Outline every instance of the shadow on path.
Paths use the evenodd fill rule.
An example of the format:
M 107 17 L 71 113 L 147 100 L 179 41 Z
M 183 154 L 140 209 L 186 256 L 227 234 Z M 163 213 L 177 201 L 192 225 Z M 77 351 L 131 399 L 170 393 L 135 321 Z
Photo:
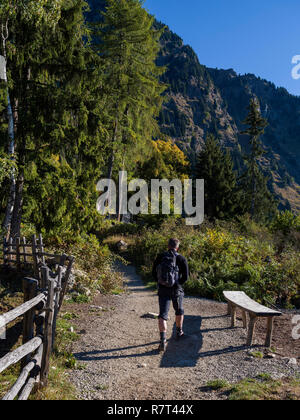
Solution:
M 134 352 L 130 354 L 114 355 L 113 353 L 146 347 L 156 345 L 158 346 L 159 342 L 160 341 L 153 342 L 141 345 L 132 346 L 116 348 L 101 350 L 96 350 L 88 352 L 73 353 L 77 360 L 82 361 L 86 361 L 107 360 L 112 359 L 133 358 L 151 356 L 157 353 L 157 349 L 147 351 L 143 353 L 136 353 Z
M 175 367 L 192 367 L 196 366 L 203 343 L 203 339 L 201 329 L 202 320 L 201 316 L 196 316 L 186 315 L 184 319 L 184 324 L 183 329 L 186 335 L 180 339 L 172 338 L 168 343 L 167 348 L 162 358 L 160 367 L 164 368 Z M 174 324 L 173 330 L 173 338 L 176 335 L 176 324 Z

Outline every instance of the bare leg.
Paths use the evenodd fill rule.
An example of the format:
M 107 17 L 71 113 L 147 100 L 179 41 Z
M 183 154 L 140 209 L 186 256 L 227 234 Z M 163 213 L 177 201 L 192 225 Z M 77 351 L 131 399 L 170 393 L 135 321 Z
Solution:
M 177 316 L 176 317 L 176 327 L 181 329 L 181 331 L 183 327 L 184 315 L 179 315 Z
M 158 320 L 159 329 L 160 333 L 165 332 L 167 332 L 167 323 L 164 319 L 160 318 Z
M 160 334 L 160 341 L 159 350 L 160 352 L 164 352 L 166 349 L 166 343 L 167 343 L 166 339 L 167 323 L 164 319 L 160 318 L 158 319 L 158 323 Z

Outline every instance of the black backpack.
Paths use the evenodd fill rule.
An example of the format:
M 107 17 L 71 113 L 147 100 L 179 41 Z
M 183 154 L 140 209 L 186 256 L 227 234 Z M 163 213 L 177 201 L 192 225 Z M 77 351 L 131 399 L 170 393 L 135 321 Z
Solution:
M 171 288 L 178 282 L 179 278 L 179 269 L 176 262 L 177 257 L 177 253 L 170 251 L 163 255 L 161 263 L 156 268 L 158 283 L 160 285 Z

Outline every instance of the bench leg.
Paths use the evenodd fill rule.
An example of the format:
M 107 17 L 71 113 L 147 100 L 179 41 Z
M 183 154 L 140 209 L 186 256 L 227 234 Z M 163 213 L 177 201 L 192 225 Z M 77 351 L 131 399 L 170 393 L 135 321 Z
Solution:
M 228 302 L 227 309 L 227 315 L 231 315 L 231 304 L 232 303 Z
M 257 318 L 255 315 L 251 314 L 250 315 L 250 319 L 248 332 L 247 345 L 248 347 L 252 346 L 255 329 Z
M 247 315 L 246 311 L 242 311 L 243 327 L 245 329 L 247 329 Z
M 232 304 L 231 307 L 231 327 L 234 328 L 236 324 L 236 314 L 237 310 L 236 306 Z
M 266 339 L 265 346 L 269 348 L 271 346 L 273 333 L 274 317 L 271 317 L 267 319 L 267 334 Z

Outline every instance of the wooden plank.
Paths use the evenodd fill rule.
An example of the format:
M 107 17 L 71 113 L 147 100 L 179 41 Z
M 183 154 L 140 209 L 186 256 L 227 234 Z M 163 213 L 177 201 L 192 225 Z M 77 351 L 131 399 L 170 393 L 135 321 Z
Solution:
M 32 361 L 23 369 L 19 377 L 12 388 L 10 390 L 2 399 L 3 400 L 13 400 L 17 396 L 21 389 L 24 385 L 30 373 L 33 369 L 35 367 L 35 363 Z
M 35 378 L 30 377 L 27 383 L 23 389 L 18 399 L 19 400 L 21 401 L 28 400 L 29 397 L 32 391 L 35 384 Z
M 281 316 L 282 313 L 271 309 L 259 304 L 250 298 L 243 292 L 228 291 L 224 291 L 223 293 L 226 300 L 232 303 L 241 309 L 253 314 L 254 315 L 264 317 L 271 316 Z
M 1 373 L 6 369 L 12 365 L 18 362 L 27 355 L 35 351 L 42 343 L 42 338 L 40 337 L 36 337 L 31 340 L 25 344 L 21 346 L 15 350 L 9 353 L 2 358 L 0 360 L 0 373 Z
M 41 345 L 33 359 L 25 366 L 17 380 L 13 386 L 7 393 L 3 398 L 2 400 L 14 400 L 14 399 L 18 394 L 24 385 L 29 375 L 36 367 L 40 366 L 41 361 L 41 357 L 43 345 Z
M 48 252 L 43 252 L 43 254 L 40 254 L 38 250 L 36 255 L 40 256 L 40 255 L 45 257 L 54 258 L 58 260 L 56 261 L 60 261 L 62 255 L 47 253 Z M 34 254 L 29 252 L 21 252 L 18 254 L 22 257 L 24 256 L 29 257 L 33 257 Z M 5 255 L 10 255 L 15 256 L 17 255 L 16 251 L 6 251 Z M 66 261 L 70 261 L 73 257 L 66 256 Z M 26 247 L 32 247 L 32 245 L 28 244 L 26 244 Z M 14 260 L 13 262 L 15 262 Z
M 17 318 L 23 315 L 27 312 L 33 308 L 46 298 L 46 292 L 43 292 L 31 300 L 6 313 L 1 315 L 0 316 L 0 325 L 3 327 Z

